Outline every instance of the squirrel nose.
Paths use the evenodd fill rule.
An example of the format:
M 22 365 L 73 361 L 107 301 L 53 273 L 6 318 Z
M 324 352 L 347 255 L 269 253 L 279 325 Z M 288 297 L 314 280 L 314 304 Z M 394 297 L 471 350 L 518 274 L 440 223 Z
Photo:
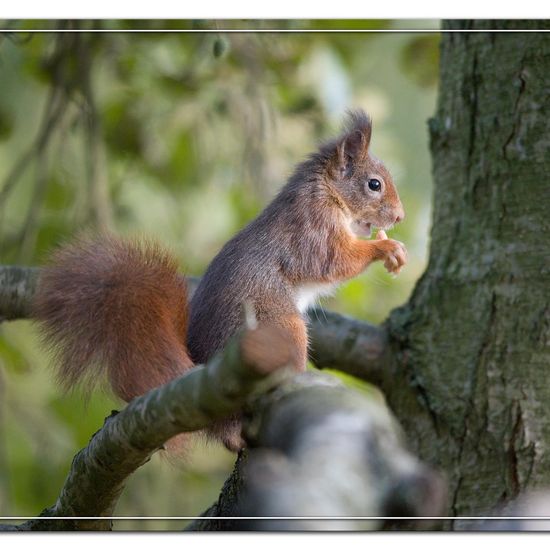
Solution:
M 400 208 L 397 213 L 395 220 L 395 224 L 399 223 L 400 222 L 404 219 L 405 215 L 403 208 Z

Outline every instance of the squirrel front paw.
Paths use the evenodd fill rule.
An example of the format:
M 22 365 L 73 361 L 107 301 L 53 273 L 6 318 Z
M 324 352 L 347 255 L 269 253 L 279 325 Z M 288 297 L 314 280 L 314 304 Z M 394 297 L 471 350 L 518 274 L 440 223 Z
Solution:
M 404 244 L 398 241 L 388 238 L 384 230 L 380 230 L 377 235 L 375 240 L 371 241 L 376 247 L 378 254 L 378 259 L 384 262 L 384 266 L 389 273 L 398 274 L 403 266 L 407 263 L 407 252 Z

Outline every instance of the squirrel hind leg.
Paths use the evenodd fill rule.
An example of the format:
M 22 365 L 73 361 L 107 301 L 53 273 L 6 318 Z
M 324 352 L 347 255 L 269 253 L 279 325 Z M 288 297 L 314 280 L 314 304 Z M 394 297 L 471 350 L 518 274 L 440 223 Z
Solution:
M 293 313 L 275 318 L 261 319 L 259 323 L 271 326 L 277 329 L 279 338 L 284 338 L 283 344 L 288 344 L 291 365 L 299 372 L 305 371 L 307 363 L 307 330 L 305 322 L 299 313 Z M 220 441 L 230 452 L 237 452 L 246 447 L 246 442 L 242 433 L 242 416 L 237 414 L 219 421 L 208 427 L 206 434 L 209 438 Z M 262 356 L 266 350 L 261 346 Z M 274 349 L 273 355 L 278 356 Z M 266 360 L 265 356 L 261 359 Z
M 302 372 L 306 370 L 308 355 L 308 343 L 307 328 L 303 317 L 298 313 L 293 313 L 273 318 L 266 322 L 280 329 L 291 350 L 292 365 L 298 372 Z

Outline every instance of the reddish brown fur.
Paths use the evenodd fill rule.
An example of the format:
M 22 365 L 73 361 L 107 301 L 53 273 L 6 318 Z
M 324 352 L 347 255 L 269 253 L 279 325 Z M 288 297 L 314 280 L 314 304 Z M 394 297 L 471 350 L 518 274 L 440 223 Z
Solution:
M 286 315 L 272 319 L 272 325 L 280 328 L 283 334 L 285 334 L 288 344 L 293 347 L 296 356 L 293 362 L 299 370 L 304 370 L 307 362 L 307 351 L 308 341 L 306 324 L 302 316 L 298 314 Z
M 176 261 L 152 242 L 132 242 L 104 235 L 93 238 L 81 238 L 58 250 L 52 257 L 51 265 L 43 269 L 34 302 L 34 315 L 41 322 L 45 340 L 54 348 L 58 364 L 58 377 L 64 388 L 71 388 L 80 378 L 86 378 L 93 384 L 105 369 L 115 394 L 128 401 L 174 378 L 193 367 L 185 346 L 187 327 L 187 291 L 185 281 L 178 275 Z

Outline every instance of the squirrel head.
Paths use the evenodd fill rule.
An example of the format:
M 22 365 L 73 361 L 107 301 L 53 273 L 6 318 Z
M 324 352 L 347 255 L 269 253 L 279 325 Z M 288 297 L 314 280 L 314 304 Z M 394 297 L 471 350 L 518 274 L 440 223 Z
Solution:
M 341 136 L 322 148 L 323 157 L 328 161 L 326 165 L 325 179 L 334 197 L 345 209 L 352 231 L 361 236 L 370 236 L 372 226 L 387 230 L 404 218 L 404 210 L 391 175 L 382 162 L 371 155 L 369 151 L 372 131 L 371 118 L 361 110 L 349 112 L 346 127 Z

